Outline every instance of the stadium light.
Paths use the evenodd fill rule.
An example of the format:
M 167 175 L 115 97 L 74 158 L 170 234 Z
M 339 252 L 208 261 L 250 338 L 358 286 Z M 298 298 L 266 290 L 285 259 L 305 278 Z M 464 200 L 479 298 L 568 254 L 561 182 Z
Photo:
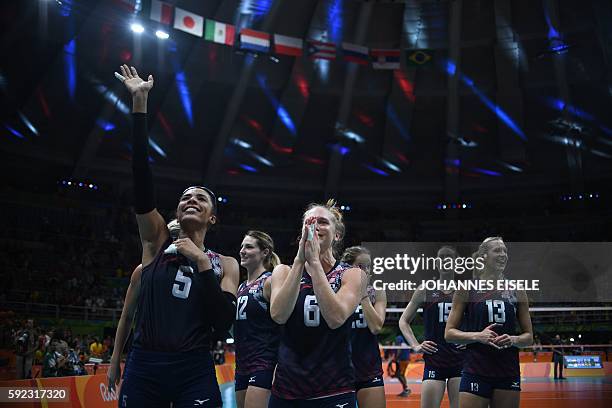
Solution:
M 157 37 L 158 38 L 162 40 L 165 40 L 169 38 L 169 34 L 161 30 L 157 30 L 155 34 Z
M 145 30 L 143 26 L 141 24 L 137 23 L 132 23 L 130 27 L 133 32 L 139 34 L 143 33 Z

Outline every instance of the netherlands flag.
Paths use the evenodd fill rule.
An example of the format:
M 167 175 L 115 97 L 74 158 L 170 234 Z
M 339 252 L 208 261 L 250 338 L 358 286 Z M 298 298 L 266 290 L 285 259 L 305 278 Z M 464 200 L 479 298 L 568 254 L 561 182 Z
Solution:
M 274 34 L 274 50 L 276 54 L 288 55 L 293 56 L 302 56 L 303 41 L 301 39 L 277 34 Z
M 370 52 L 373 60 L 372 65 L 374 69 L 386 69 L 393 70 L 400 69 L 400 49 L 373 49 Z
M 253 30 L 247 28 L 243 28 L 240 32 L 240 48 L 246 50 L 265 53 L 269 52 L 270 46 L 270 35 L 267 33 Z
M 356 63 L 362 65 L 367 65 L 369 62 L 369 57 L 368 48 L 354 44 L 343 42 L 342 47 L 343 52 L 345 61 Z
M 334 60 L 336 57 L 336 47 L 334 43 L 324 42 L 311 40 L 307 41 L 308 47 L 307 52 L 309 57 L 313 59 L 319 59 Z

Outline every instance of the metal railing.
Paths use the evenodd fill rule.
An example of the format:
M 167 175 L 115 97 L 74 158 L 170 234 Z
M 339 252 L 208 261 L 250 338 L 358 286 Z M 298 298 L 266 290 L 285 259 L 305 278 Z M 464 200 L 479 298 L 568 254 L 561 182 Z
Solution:
M 50 317 L 66 319 L 72 319 L 86 321 L 108 321 L 117 322 L 121 314 L 121 309 L 109 308 L 104 308 L 81 306 L 67 306 L 54 304 L 32 303 L 5 301 L 0 303 L 0 310 L 11 310 L 17 314 L 35 317 Z

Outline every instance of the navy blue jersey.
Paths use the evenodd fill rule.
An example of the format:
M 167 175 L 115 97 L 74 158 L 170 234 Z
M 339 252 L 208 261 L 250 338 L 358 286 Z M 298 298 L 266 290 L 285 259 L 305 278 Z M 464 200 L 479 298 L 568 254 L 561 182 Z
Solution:
M 264 272 L 262 275 L 249 284 L 245 281 L 238 287 L 236 319 L 234 326 L 234 335 L 236 343 L 236 373 L 242 375 L 248 375 L 255 372 L 274 368 L 276 364 L 280 332 L 280 327 L 270 318 L 269 303 L 264 296 L 264 286 L 267 279 L 271 277 L 272 272 Z
M 376 377 L 382 377 L 383 373 L 378 341 L 376 336 L 370 330 L 364 315 L 361 302 L 357 307 L 353 317 L 351 335 L 352 360 L 355 370 L 356 383 L 370 380 Z M 373 306 L 376 301 L 375 291 L 372 286 L 368 286 L 367 293 Z
M 151 264 L 144 267 L 142 271 L 134 337 L 134 347 L 150 351 L 187 351 L 201 349 L 209 349 L 209 337 L 212 331 L 210 316 L 215 311 L 205 307 L 206 291 L 196 264 L 177 252 L 172 240 L 168 238 Z M 213 270 L 219 281 L 222 276 L 222 269 L 219 255 L 207 249 L 206 253 L 213 264 Z
M 272 392 L 275 396 L 285 399 L 306 399 L 353 391 L 355 382 L 353 365 L 351 361 L 350 342 L 351 319 L 349 317 L 340 328 L 332 330 L 322 316 L 314 293 L 312 280 L 309 274 L 304 270 L 301 277 L 299 293 L 294 309 L 285 325 L 281 327 L 281 337 L 276 372 Z M 342 278 L 345 271 L 352 267 L 348 264 L 337 262 L 333 269 L 326 274 L 329 284 L 334 292 L 338 292 L 342 284 Z
M 468 331 L 477 332 L 481 331 L 492 323 L 499 323 L 493 330 L 500 335 L 503 334 L 516 335 L 516 308 L 517 302 L 515 293 L 507 291 L 494 291 L 470 291 L 464 319 L 466 319 Z M 464 372 L 487 377 L 515 377 L 520 375 L 518 350 L 515 346 L 504 349 L 497 349 L 491 346 L 480 343 L 472 343 L 467 345 L 467 349 L 465 355 Z
M 438 351 L 433 354 L 424 353 L 423 355 L 425 362 L 428 367 L 441 369 L 445 368 L 460 367 L 463 363 L 464 354 L 455 344 L 447 343 L 444 337 L 446 323 L 451 310 L 453 293 L 445 294 L 442 290 L 425 291 L 425 301 L 422 306 L 425 332 L 425 340 L 436 342 Z

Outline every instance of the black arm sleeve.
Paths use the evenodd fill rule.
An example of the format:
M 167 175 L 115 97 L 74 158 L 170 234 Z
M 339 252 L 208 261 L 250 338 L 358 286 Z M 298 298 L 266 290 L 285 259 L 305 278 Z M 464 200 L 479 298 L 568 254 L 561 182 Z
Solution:
M 134 192 L 134 205 L 136 214 L 145 214 L 155 209 L 155 200 L 152 173 L 148 161 L 148 150 L 147 119 L 145 113 L 133 113 L 133 156 L 132 161 Z
M 206 289 L 206 304 L 212 307 L 209 309 L 215 311 L 211 315 L 211 322 L 215 331 L 220 332 L 227 331 L 232 325 L 234 321 L 236 310 L 236 304 L 237 298 L 232 294 L 222 290 L 212 269 L 200 272 Z

